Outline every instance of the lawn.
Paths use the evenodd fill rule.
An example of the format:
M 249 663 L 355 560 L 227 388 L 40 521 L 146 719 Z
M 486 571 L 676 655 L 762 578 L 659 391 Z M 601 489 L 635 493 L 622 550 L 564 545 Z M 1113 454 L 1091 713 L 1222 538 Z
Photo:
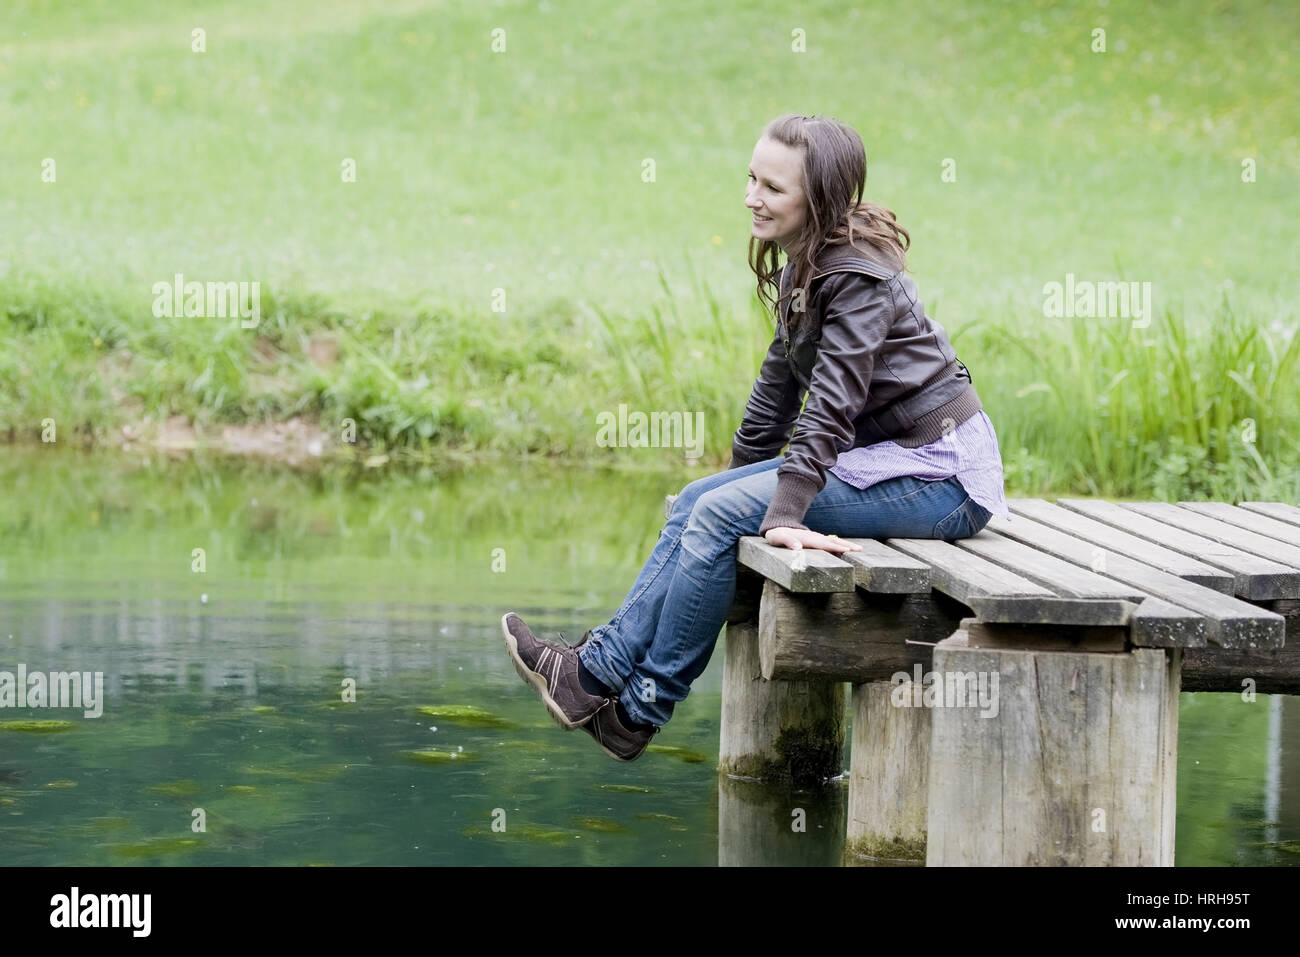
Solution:
M 398 455 L 539 454 L 639 467 L 681 464 L 681 450 L 601 448 L 596 415 L 628 407 L 703 413 L 707 468 L 722 468 L 772 326 L 756 305 L 743 197 L 747 161 L 764 122 L 786 111 L 829 114 L 856 127 L 868 147 L 868 196 L 894 210 L 914 238 L 910 267 L 928 312 L 948 329 L 998 430 L 1010 493 L 1300 497 L 1300 404 L 1295 225 L 1300 205 L 1300 146 L 1294 92 L 1300 21 L 1289 3 L 884 3 L 851 10 L 840 4 L 687 4 L 363 2 L 37 2 L 10 0 L 0 45 L 0 426 L 12 441 L 37 442 L 52 419 L 61 441 L 113 443 L 122 428 L 183 415 L 200 429 L 305 416 L 333 435 L 354 423 L 361 446 Z M 1055 318 L 1044 315 L 1044 286 L 1065 280 L 1150 282 L 1156 317 L 1143 329 L 1126 318 Z M 260 283 L 262 321 L 155 316 L 153 285 L 186 280 Z

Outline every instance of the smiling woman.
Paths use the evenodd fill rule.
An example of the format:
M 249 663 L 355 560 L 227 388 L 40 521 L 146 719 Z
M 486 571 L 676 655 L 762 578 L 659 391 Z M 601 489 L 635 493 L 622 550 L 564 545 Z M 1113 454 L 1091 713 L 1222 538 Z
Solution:
M 705 669 L 735 594 L 737 543 L 742 536 L 764 535 L 772 545 L 843 552 L 861 549 L 844 538 L 963 538 L 978 534 L 995 512 L 1007 518 L 997 440 L 965 366 L 958 361 L 943 327 L 926 316 L 913 283 L 903 273 L 910 237 L 890 211 L 862 200 L 866 169 L 865 151 L 856 131 L 833 119 L 790 114 L 770 122 L 752 151 L 745 201 L 753 216 L 749 255 L 761 296 L 775 307 L 777 329 L 733 441 L 731 469 L 693 481 L 679 493 L 656 547 L 613 620 L 589 630 L 575 647 L 543 641 L 513 612 L 502 618 L 504 640 L 518 674 L 537 691 L 553 718 L 568 731 L 582 726 L 608 755 L 627 762 L 638 757 Z M 777 250 L 788 259 L 777 277 Z
M 777 244 L 788 254 L 789 246 L 803 229 L 807 216 L 807 205 L 801 185 L 802 154 L 797 150 L 771 139 L 764 137 L 756 144 L 749 169 L 749 183 L 746 193 L 746 204 L 753 212 L 753 236 Z

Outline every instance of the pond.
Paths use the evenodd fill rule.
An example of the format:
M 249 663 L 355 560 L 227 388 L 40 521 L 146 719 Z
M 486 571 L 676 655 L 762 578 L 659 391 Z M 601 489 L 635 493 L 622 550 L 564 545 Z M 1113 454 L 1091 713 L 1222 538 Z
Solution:
M 514 671 L 503 648 L 498 620 L 514 609 L 546 638 L 559 631 L 572 641 L 616 611 L 663 525 L 662 499 L 694 476 L 651 463 L 641 471 L 575 469 L 552 465 L 309 471 L 199 459 L 152 460 L 58 450 L 10 449 L 0 468 L 6 500 L 0 519 L 0 671 L 103 673 L 102 716 L 88 718 L 79 709 L 0 708 L 0 863 L 7 865 L 216 864 L 595 864 L 840 863 L 847 779 L 819 793 L 785 793 L 716 777 L 722 646 L 649 753 L 629 765 L 608 759 L 585 733 L 560 731 Z M 1176 861 L 1178 865 L 1300 863 L 1300 705 L 1283 699 L 1185 693 L 1181 700 Z M 803 808 L 806 831 L 790 832 L 794 807 Z

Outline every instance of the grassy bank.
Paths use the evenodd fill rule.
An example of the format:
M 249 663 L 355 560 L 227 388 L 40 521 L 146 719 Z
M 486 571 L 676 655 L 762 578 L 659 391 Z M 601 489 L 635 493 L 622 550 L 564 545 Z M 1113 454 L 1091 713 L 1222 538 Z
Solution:
M 683 464 L 681 449 L 601 448 L 595 416 L 619 409 L 700 413 L 708 468 L 722 467 L 769 334 L 745 266 L 744 168 L 762 123 L 786 110 L 829 113 L 857 127 L 868 146 L 868 195 L 895 210 L 914 236 L 912 269 L 928 311 L 949 330 L 998 429 L 1010 492 L 1300 498 L 1296 282 L 1290 250 L 1300 174 L 1289 56 L 1300 31 L 1288 5 L 1140 4 L 888 4 L 861 10 L 737 3 L 718 15 L 679 1 L 614 9 L 593 3 L 474 6 L 407 0 L 374 11 L 357 2 L 199 3 L 185 10 L 143 0 L 15 4 L 0 54 L 0 386 L 0 430 L 14 441 L 38 442 L 52 419 L 61 441 L 106 444 L 178 415 L 206 435 L 225 425 L 307 419 L 340 440 L 352 426 L 366 455 L 538 454 L 641 468 Z M 1124 319 L 1046 319 L 1042 287 L 1067 278 L 1151 282 L 1157 315 L 1145 330 Z M 228 319 L 154 317 L 152 285 L 178 274 L 199 281 L 259 281 L 262 319 L 255 331 Z M 806 51 L 791 51 L 791 30 L 804 31 Z M 505 29 L 506 50 L 492 51 L 493 29 Z M 1092 52 L 1096 28 L 1106 30 L 1106 52 Z
M 318 296 L 273 298 L 274 317 L 252 334 L 233 323 L 218 337 L 201 324 L 121 323 L 109 301 L 35 288 L 28 309 L 10 310 L 10 332 L 0 343 L 0 380 L 16 386 L 9 439 L 37 442 L 44 419 L 55 418 L 64 441 L 113 445 L 123 426 L 170 414 L 185 415 L 209 435 L 222 423 L 306 417 L 318 423 L 340 449 L 353 422 L 359 449 L 421 460 L 442 458 L 449 452 L 556 455 L 576 461 L 639 468 L 687 466 L 682 448 L 608 448 L 598 442 L 597 415 L 619 409 L 681 411 L 702 416 L 706 468 L 722 468 L 769 332 L 757 306 L 740 322 L 712 301 L 701 318 L 697 296 L 666 289 L 665 305 L 636 317 L 614 317 L 593 310 L 543 323 L 505 316 L 492 326 L 441 310 L 380 311 L 359 316 L 335 312 Z M 1035 323 L 974 322 L 954 330 L 954 341 L 998 430 L 1009 490 L 1031 495 L 1066 489 L 1092 495 L 1237 498 L 1255 495 L 1300 500 L 1300 407 L 1294 383 L 1300 378 L 1300 339 L 1293 326 L 1261 325 L 1239 316 L 1225 297 L 1211 330 L 1191 331 L 1180 315 L 1165 311 L 1144 329 L 1127 320 L 1041 319 Z

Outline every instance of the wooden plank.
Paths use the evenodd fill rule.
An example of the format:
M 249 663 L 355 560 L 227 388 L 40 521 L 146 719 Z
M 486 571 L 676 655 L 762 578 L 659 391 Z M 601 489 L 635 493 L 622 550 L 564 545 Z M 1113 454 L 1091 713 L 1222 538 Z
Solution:
M 797 550 L 769 544 L 759 536 L 742 536 L 739 540 L 738 563 L 748 567 L 792 592 L 817 593 L 853 591 L 855 587 L 855 567 L 823 549 L 806 548 Z
M 1108 551 L 1120 554 L 1175 576 L 1229 595 L 1233 594 L 1234 577 L 1221 569 L 1181 553 L 1123 531 L 1074 511 L 1041 499 L 1013 499 L 1008 502 L 1010 512 L 1066 533 L 1094 545 L 1094 552 Z
M 1122 627 L 1088 627 L 1066 628 L 1031 625 L 989 623 L 976 618 L 965 618 L 959 626 L 968 633 L 968 647 L 1042 651 L 1066 651 L 1108 653 L 1118 653 L 1128 650 L 1128 630 Z
M 928 668 L 932 644 L 952 634 L 957 622 L 970 613 L 968 607 L 938 591 L 906 594 L 879 594 L 857 589 L 853 592 L 803 595 L 791 593 L 766 580 L 758 619 L 761 674 L 768 680 L 809 680 L 859 682 L 889 680 L 897 671 L 909 672 L 917 662 Z
M 1238 503 L 1241 508 L 1266 515 L 1276 520 L 1286 522 L 1293 525 L 1300 526 L 1300 507 L 1286 503 L 1253 501 L 1245 501 Z
M 1171 648 L 1182 647 L 1204 647 L 1209 641 L 1212 623 L 1207 617 L 1155 596 L 1147 598 L 1137 607 L 1130 622 L 1131 641 L 1135 646 Z
M 861 546 L 861 552 L 847 552 L 837 556 L 854 566 L 857 586 L 871 592 L 887 594 L 926 593 L 931 590 L 931 573 L 928 565 L 887 546 L 878 540 L 857 538 L 845 540 Z
M 1103 577 L 1083 567 L 1002 535 L 987 533 L 987 528 L 973 537 L 957 540 L 954 544 L 1041 585 L 1060 597 L 1107 599 L 1121 599 L 1139 603 L 1146 596 L 1144 592 L 1112 578 Z
M 1300 527 L 1233 505 L 1221 502 L 1185 502 L 1179 501 L 1178 506 L 1236 527 L 1244 529 L 1294 546 L 1300 542 Z
M 1198 691 L 1240 693 L 1249 688 L 1259 694 L 1277 694 L 1300 695 L 1300 642 L 1275 649 L 1222 650 L 1215 648 L 1185 649 L 1183 653 L 1183 691 Z
M 1111 502 L 1069 498 L 1057 500 L 1059 505 L 1168 548 L 1230 572 L 1234 576 L 1233 593 L 1240 597 L 1255 600 L 1300 597 L 1300 572 L 1290 566 L 1232 547 L 1154 519 Z
M 932 587 L 968 605 L 972 596 L 998 595 L 1008 597 L 1053 597 L 1053 592 L 997 565 L 957 548 L 952 544 L 940 540 L 891 538 L 884 541 L 888 546 L 914 558 L 930 567 Z
M 1133 618 L 1123 614 L 1124 620 L 1102 618 L 1101 608 L 1089 609 L 1096 613 L 1087 623 L 1099 625 L 1128 623 L 1133 631 L 1133 641 L 1136 645 L 1171 647 L 1189 642 L 1204 645 L 1208 626 L 1197 614 L 1169 603 L 1113 577 L 1101 576 L 1077 564 L 1056 557 L 1045 551 L 991 532 L 987 527 L 980 534 L 955 542 L 957 546 L 976 553 L 1050 589 L 1059 596 L 1101 600 L 1118 599 L 1126 603 L 1141 603 L 1140 609 L 1133 609 Z M 1029 522 L 1023 518 L 1018 521 L 999 520 L 1002 526 Z M 984 616 L 991 621 L 1005 620 L 990 614 Z M 984 614 L 987 606 L 971 605 Z M 1049 617 L 1038 621 L 1052 621 Z
M 1283 599 L 1264 603 L 1264 609 L 1284 617 L 1287 640 L 1282 647 L 1257 649 L 1186 649 L 1183 654 L 1183 690 L 1240 693 L 1248 687 L 1258 693 L 1300 695 L 1300 599 Z
M 1255 647 L 1264 648 L 1281 646 L 1285 637 L 1284 623 L 1280 616 L 1246 602 L 1164 572 L 1120 553 L 1099 548 L 1090 541 L 1038 522 L 1022 514 L 1010 521 L 993 517 L 983 532 L 1014 539 L 1070 562 L 1089 567 L 1096 573 L 1123 582 L 1181 609 L 1183 617 L 1201 617 L 1205 622 L 1178 624 L 1176 613 L 1161 629 L 1155 621 L 1147 622 L 1146 617 L 1168 610 L 1144 600 L 1137 613 L 1147 634 L 1167 634 L 1173 640 L 1150 640 L 1135 633 L 1134 644 L 1167 647 L 1196 647 L 1212 644 L 1227 648 Z
M 1029 599 L 998 596 L 973 596 L 967 604 L 986 621 L 1004 623 L 1086 626 L 1108 626 L 1129 625 L 1138 606 L 1137 602 L 1122 600 L 1064 598 Z
M 933 587 L 965 604 L 988 621 L 1074 625 L 1127 625 L 1137 603 L 1132 601 L 1085 599 L 1059 596 L 1043 586 L 953 544 L 940 539 L 886 539 L 887 544 L 930 565 Z
M 1159 502 L 1128 502 L 1122 504 L 1125 509 L 1243 551 L 1287 565 L 1300 577 L 1300 546 L 1283 542 L 1192 511 L 1171 503 Z

